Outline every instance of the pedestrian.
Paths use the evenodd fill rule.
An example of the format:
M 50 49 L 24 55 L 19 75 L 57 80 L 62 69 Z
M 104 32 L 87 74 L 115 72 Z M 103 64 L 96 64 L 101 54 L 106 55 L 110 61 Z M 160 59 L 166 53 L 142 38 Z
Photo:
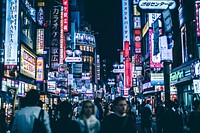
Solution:
M 81 133 L 80 128 L 78 123 L 70 118 L 72 110 L 72 106 L 70 102 L 66 101 L 62 101 L 58 106 L 59 117 L 55 124 L 55 133 L 66 133 L 64 132 L 73 133 Z
M 5 109 L 3 108 L 1 108 L 0 113 L 0 133 L 6 133 L 8 129 L 6 121 Z
M 141 124 L 142 132 L 145 133 L 152 133 L 153 132 L 152 129 L 152 112 L 150 106 L 146 106 L 145 100 L 142 104 L 141 115 Z M 148 105 L 148 102 L 147 103 Z
M 159 123 L 160 119 L 160 118 L 165 109 L 163 105 L 162 101 L 159 101 L 157 106 L 155 110 L 156 120 L 157 128 L 157 132 L 160 133 L 161 131 L 160 124 L 159 126 L 160 122 Z
M 127 108 L 128 104 L 127 103 L 126 98 L 119 96 L 121 97 L 116 97 L 113 102 L 113 104 L 115 112 L 111 114 L 104 118 L 102 124 L 101 129 L 101 133 L 111 133 L 109 132 L 118 133 L 136 133 L 137 131 L 135 125 L 135 121 L 128 115 L 127 110 L 128 112 Z
M 189 123 L 190 133 L 199 133 L 200 131 L 199 127 L 200 129 L 200 101 L 199 100 L 195 100 L 193 103 L 194 110 L 190 113 L 189 118 Z
M 98 120 L 101 121 L 103 120 L 103 112 L 102 103 L 102 99 L 98 98 L 96 98 L 94 99 L 95 109 L 95 115 Z
M 170 100 L 165 102 L 165 109 L 163 113 L 161 114 L 159 123 L 161 132 L 159 133 L 183 133 L 183 120 L 181 116 L 174 108 L 176 108 L 177 104 L 176 106 L 175 103 Z
M 81 131 L 81 133 L 99 133 L 100 129 L 100 121 L 96 118 L 94 114 L 95 112 L 95 107 L 93 103 L 91 102 L 93 101 L 87 100 L 82 102 L 82 107 L 81 111 L 80 116 L 77 120 L 77 121 L 79 124 Z
M 39 114 L 41 110 L 41 107 L 37 106 L 37 104 L 39 100 L 39 94 L 37 90 L 33 89 L 32 89 L 28 91 L 26 95 L 26 107 L 22 108 L 21 110 L 17 111 L 13 119 L 13 122 L 11 128 L 11 133 L 32 133 L 34 122 L 35 119 L 38 118 Z M 45 126 L 47 133 L 51 133 L 51 131 L 49 117 L 48 113 L 45 111 L 44 110 L 43 122 Z M 39 128 L 38 130 L 40 130 Z

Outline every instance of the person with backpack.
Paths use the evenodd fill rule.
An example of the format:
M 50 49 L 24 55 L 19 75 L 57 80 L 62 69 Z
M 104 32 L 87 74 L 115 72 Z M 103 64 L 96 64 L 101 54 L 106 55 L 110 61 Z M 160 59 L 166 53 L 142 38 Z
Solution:
M 34 126 L 35 121 L 38 120 L 38 117 L 41 116 L 41 124 L 43 124 L 44 125 L 40 127 L 44 127 L 46 131 L 42 133 L 50 133 L 52 132 L 50 126 L 49 116 L 47 112 L 43 110 L 37 105 L 39 100 L 40 95 L 39 94 L 37 90 L 33 89 L 32 89 L 28 91 L 26 95 L 26 107 L 23 108 L 16 112 L 15 116 L 14 116 L 11 128 L 11 133 L 33 133 L 33 130 L 38 132 L 36 133 L 38 133 L 43 129 L 39 128 L 33 128 Z

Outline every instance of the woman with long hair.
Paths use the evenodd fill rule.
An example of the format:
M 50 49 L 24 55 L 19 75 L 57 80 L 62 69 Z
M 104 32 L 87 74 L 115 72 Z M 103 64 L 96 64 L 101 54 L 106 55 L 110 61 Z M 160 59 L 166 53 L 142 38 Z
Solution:
M 94 114 L 95 112 L 95 107 L 93 103 L 89 100 L 85 100 L 87 101 L 83 101 L 82 106 L 82 107 L 81 111 L 80 116 L 77 120 L 77 121 L 79 124 L 81 131 L 81 133 L 99 133 L 100 129 L 100 121 L 96 118 Z

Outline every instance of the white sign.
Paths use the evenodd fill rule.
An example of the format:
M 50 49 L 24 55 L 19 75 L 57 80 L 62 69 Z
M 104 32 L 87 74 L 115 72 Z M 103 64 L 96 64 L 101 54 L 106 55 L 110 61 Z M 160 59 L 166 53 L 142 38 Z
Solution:
M 18 27 L 19 15 L 19 0 L 7 0 L 6 5 L 6 23 L 5 32 L 6 30 L 5 37 L 5 60 L 4 65 L 17 65 L 17 60 L 18 40 L 18 31 L 19 25 Z
M 124 69 L 113 69 L 113 73 L 124 73 Z
M 200 93 L 200 80 L 196 79 L 198 80 L 193 80 L 194 93 Z
M 171 0 L 167 1 L 163 0 L 151 0 L 147 1 L 145 0 L 141 0 L 138 5 L 139 5 L 140 8 L 144 10 L 164 10 L 168 8 L 172 10 L 173 9 L 177 6 L 176 5 L 175 1 Z
M 168 49 L 167 36 L 163 36 L 159 37 L 159 48 L 161 61 L 168 60 L 172 61 L 171 60 L 173 59 L 172 54 L 172 49 Z
M 199 62 L 195 64 L 195 74 L 196 76 L 200 75 L 200 63 Z
M 77 62 L 82 62 L 82 58 L 80 57 L 66 57 L 65 60 L 65 62 L 72 62 L 70 63 Z
M 128 41 L 129 43 L 130 39 L 130 31 L 129 16 L 129 0 L 122 0 L 122 18 L 123 32 L 123 42 Z
M 162 27 L 162 23 L 160 19 L 159 18 L 161 17 L 161 13 L 148 13 L 148 17 L 149 27 L 153 27 L 153 24 L 156 19 L 159 19 L 159 27 Z

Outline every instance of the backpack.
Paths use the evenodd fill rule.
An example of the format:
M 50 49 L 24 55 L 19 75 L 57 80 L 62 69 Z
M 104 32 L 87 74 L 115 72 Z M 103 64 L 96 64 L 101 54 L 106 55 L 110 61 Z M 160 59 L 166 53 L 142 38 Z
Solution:
M 33 128 L 32 133 L 46 133 L 46 131 L 47 133 L 46 128 L 43 122 L 44 118 L 44 110 L 41 109 L 40 113 L 39 114 L 38 118 L 35 118 Z

